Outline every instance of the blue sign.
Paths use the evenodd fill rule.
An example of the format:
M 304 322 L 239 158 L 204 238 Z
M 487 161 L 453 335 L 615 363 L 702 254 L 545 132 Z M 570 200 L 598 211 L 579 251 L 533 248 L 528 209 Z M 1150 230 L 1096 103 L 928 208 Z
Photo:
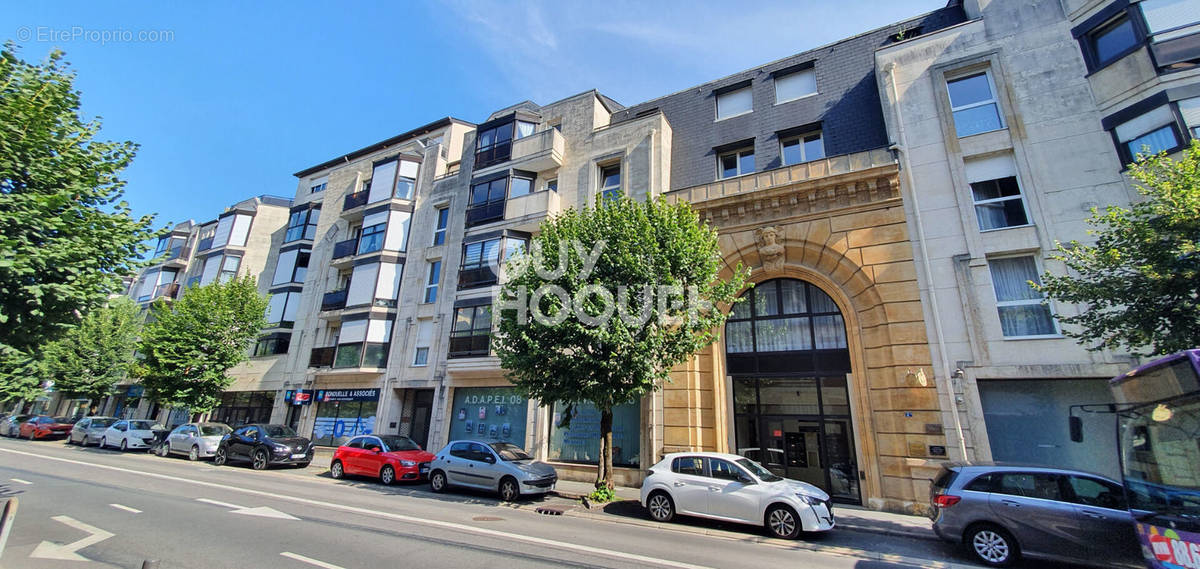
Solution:
M 373 388 L 371 389 L 354 389 L 332 390 L 316 390 L 316 400 L 320 403 L 328 402 L 359 401 L 376 401 L 379 397 L 379 388 Z

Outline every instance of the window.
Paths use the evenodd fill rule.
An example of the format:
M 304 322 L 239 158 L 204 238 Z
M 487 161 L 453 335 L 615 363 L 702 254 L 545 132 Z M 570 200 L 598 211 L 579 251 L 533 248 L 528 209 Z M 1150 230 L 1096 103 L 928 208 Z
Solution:
M 1180 140 L 1172 110 L 1168 105 L 1164 105 L 1129 120 L 1115 127 L 1114 133 L 1120 145 L 1123 160 L 1127 163 L 1135 161 L 1139 154 L 1155 154 L 1165 151 L 1171 151 L 1180 146 Z
M 1049 307 L 1043 303 L 1043 296 L 1032 288 L 1029 283 L 1040 284 L 1039 272 L 1035 260 L 1032 256 L 990 259 L 989 266 L 995 292 L 1003 336 L 1007 338 L 1032 337 L 1057 335 L 1058 331 Z
M 478 132 L 476 140 L 476 146 L 475 167 L 478 168 L 506 161 L 510 158 L 512 140 L 522 138 L 533 134 L 535 126 L 532 122 L 516 121 L 506 123 Z
M 381 250 L 384 243 L 384 238 L 386 231 L 386 223 L 382 223 L 363 228 L 359 241 L 357 254 L 362 254 Z
M 471 200 L 467 210 L 466 226 L 470 227 L 502 219 L 504 215 L 505 194 L 507 186 L 507 177 L 474 184 L 471 193 Z
M 623 194 L 621 188 L 621 172 L 619 163 L 614 165 L 602 166 L 600 170 L 600 174 L 601 184 L 600 193 L 602 200 L 619 199 Z
M 989 74 L 985 72 L 961 78 L 947 81 L 947 85 L 957 136 L 963 137 L 1004 128 Z
M 517 177 L 513 177 L 510 182 L 508 195 L 509 199 L 527 195 L 531 192 L 533 183 L 532 179 Z
M 431 319 L 418 319 L 417 325 L 414 356 L 412 366 L 424 366 L 428 364 L 429 347 L 433 338 L 433 323 Z
M 1145 0 L 1137 4 L 1141 11 L 1152 42 L 1156 43 L 1191 35 L 1197 32 L 1195 24 L 1200 23 L 1200 5 L 1194 0 Z
M 218 277 L 219 282 L 226 283 L 236 278 L 237 272 L 240 265 L 241 258 L 236 256 L 227 256 L 223 259 Z
M 413 189 L 415 185 L 415 179 L 398 174 L 394 191 L 394 197 L 402 199 L 412 199 L 413 195 Z
M 414 355 L 413 366 L 426 366 L 428 362 L 428 357 L 429 347 L 417 347 Z
M 292 212 L 289 218 L 287 230 L 285 236 L 285 243 L 303 239 L 314 240 L 320 211 L 319 207 L 300 211 Z
M 744 475 L 740 468 L 736 466 L 732 463 L 724 460 L 709 458 L 710 477 L 724 480 L 737 481 Z
M 453 358 L 462 357 L 476 357 L 487 356 L 489 352 L 488 345 L 492 323 L 491 312 L 491 304 L 472 307 L 460 307 L 455 309 L 455 317 L 450 336 L 449 357 Z
M 962 488 L 967 491 L 988 492 L 992 492 L 995 487 L 998 477 L 995 473 L 982 475 L 974 479 Z
M 1093 53 L 1094 61 L 1093 68 L 1100 68 L 1129 53 L 1141 43 L 1135 30 L 1133 21 L 1128 18 L 1123 12 L 1118 18 L 1103 25 L 1089 34 L 1087 40 Z
M 745 300 L 734 305 L 725 328 L 726 351 L 731 354 L 762 352 L 788 352 L 842 349 L 848 347 L 843 318 L 835 302 L 824 292 L 812 285 L 796 279 L 777 279 L 760 284 L 744 295 Z
M 369 193 L 372 184 L 372 180 L 364 180 L 361 185 L 360 192 L 364 192 Z
M 1046 473 L 1031 473 L 1007 472 L 999 474 L 999 480 L 993 492 L 1001 494 L 1031 498 L 1061 501 L 1062 497 L 1059 485 L 1058 475 Z
M 320 182 L 320 183 L 310 186 L 310 193 L 318 193 L 324 191 L 326 188 L 326 182 Z
M 496 270 L 499 266 L 501 238 L 496 238 L 488 240 L 464 244 L 462 261 L 460 268 L 458 289 L 464 289 L 495 284 L 498 279 Z
M 558 183 L 557 179 L 553 179 L 546 182 L 546 190 L 557 192 L 558 188 Z
M 514 139 L 520 139 L 532 135 L 535 129 L 535 125 L 532 122 L 518 121 L 516 123 L 516 130 Z
M 1021 190 L 1017 181 L 1015 164 L 1011 155 L 1006 154 L 987 158 L 968 160 L 964 163 L 964 171 L 971 190 L 978 222 L 981 231 L 1028 225 L 1029 219 L 1023 202 Z
M 440 276 L 441 260 L 429 262 L 429 264 L 427 284 L 425 288 L 424 303 L 432 303 L 436 301 Z
M 680 457 L 673 460 L 672 465 L 672 471 L 676 473 L 681 474 L 700 476 L 705 476 L 704 461 L 702 457 Z
M 1127 510 L 1124 493 L 1121 487 L 1111 483 L 1093 478 L 1072 475 L 1066 477 L 1071 490 L 1071 501 L 1079 504 L 1118 510 Z
M 453 176 L 458 174 L 460 170 L 461 162 L 459 161 L 455 161 L 447 164 L 446 169 L 444 176 Z
M 716 120 L 721 120 L 735 116 L 752 112 L 753 99 L 751 87 L 748 86 L 743 88 L 717 95 L 716 100 L 717 111 L 716 116 Z
M 437 219 L 435 233 L 434 231 L 433 245 L 441 245 L 445 243 L 446 237 L 446 233 L 448 222 L 448 207 L 437 208 Z
M 1184 99 L 1177 102 L 1180 113 L 1183 117 L 1184 123 L 1192 138 L 1200 139 L 1200 97 Z
M 791 165 L 816 160 L 825 157 L 821 132 L 781 139 L 781 152 L 784 165 Z
M 755 172 L 755 167 L 754 152 L 753 148 L 722 154 L 718 157 L 720 178 L 729 178 Z
M 776 104 L 782 103 L 798 99 L 816 93 L 817 89 L 814 68 L 807 69 L 774 77 Z
M 281 337 L 269 337 L 260 339 L 256 344 L 253 353 L 253 357 L 262 357 L 287 353 L 290 345 L 290 336 L 285 336 Z

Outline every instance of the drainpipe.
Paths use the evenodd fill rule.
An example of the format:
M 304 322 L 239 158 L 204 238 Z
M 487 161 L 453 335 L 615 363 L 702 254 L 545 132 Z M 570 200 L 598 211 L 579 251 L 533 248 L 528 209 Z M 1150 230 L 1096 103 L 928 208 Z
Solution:
M 897 151 L 900 157 L 904 185 L 908 188 L 922 261 L 922 267 L 928 287 L 930 306 L 941 365 L 943 373 L 935 373 L 935 381 L 942 377 L 949 397 L 951 412 L 958 443 L 966 463 L 971 462 L 967 452 L 963 430 L 958 410 L 957 397 L 953 383 L 950 378 L 955 372 L 949 361 L 933 276 L 921 214 L 918 195 L 912 177 L 911 169 L 907 155 L 907 145 L 901 104 L 899 100 L 895 74 L 897 66 L 896 62 L 889 62 L 884 68 L 895 113 L 898 143 L 892 145 L 890 149 Z

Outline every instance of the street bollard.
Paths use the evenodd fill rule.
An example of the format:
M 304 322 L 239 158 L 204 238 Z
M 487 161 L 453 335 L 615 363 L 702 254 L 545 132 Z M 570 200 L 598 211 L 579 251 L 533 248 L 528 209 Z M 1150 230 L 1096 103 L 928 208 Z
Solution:
M 18 500 L 15 496 L 8 499 L 0 515 L 0 557 L 2 557 L 5 547 L 18 506 Z

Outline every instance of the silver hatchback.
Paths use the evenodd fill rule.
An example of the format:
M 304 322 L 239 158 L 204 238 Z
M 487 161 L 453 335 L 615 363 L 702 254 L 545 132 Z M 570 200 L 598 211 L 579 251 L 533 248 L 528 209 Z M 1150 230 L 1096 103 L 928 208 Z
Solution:
M 120 419 L 113 417 L 108 417 L 95 416 L 91 417 L 86 417 L 76 422 L 73 426 L 67 438 L 67 444 L 78 444 L 85 447 L 91 444 L 98 444 L 108 427 Z
M 1121 485 L 1103 476 L 1077 471 L 1035 466 L 948 464 L 933 481 L 930 492 L 934 532 L 943 540 L 963 544 L 976 560 L 992 566 L 1008 566 L 1023 556 L 1092 565 L 1142 567 L 1141 551 Z
M 449 486 L 462 486 L 498 492 L 503 501 L 514 501 L 523 494 L 543 494 L 552 491 L 557 480 L 557 474 L 552 466 L 535 460 L 523 449 L 511 443 L 471 441 L 452 441 L 437 453 L 430 466 L 430 481 L 433 492 L 442 492 Z

